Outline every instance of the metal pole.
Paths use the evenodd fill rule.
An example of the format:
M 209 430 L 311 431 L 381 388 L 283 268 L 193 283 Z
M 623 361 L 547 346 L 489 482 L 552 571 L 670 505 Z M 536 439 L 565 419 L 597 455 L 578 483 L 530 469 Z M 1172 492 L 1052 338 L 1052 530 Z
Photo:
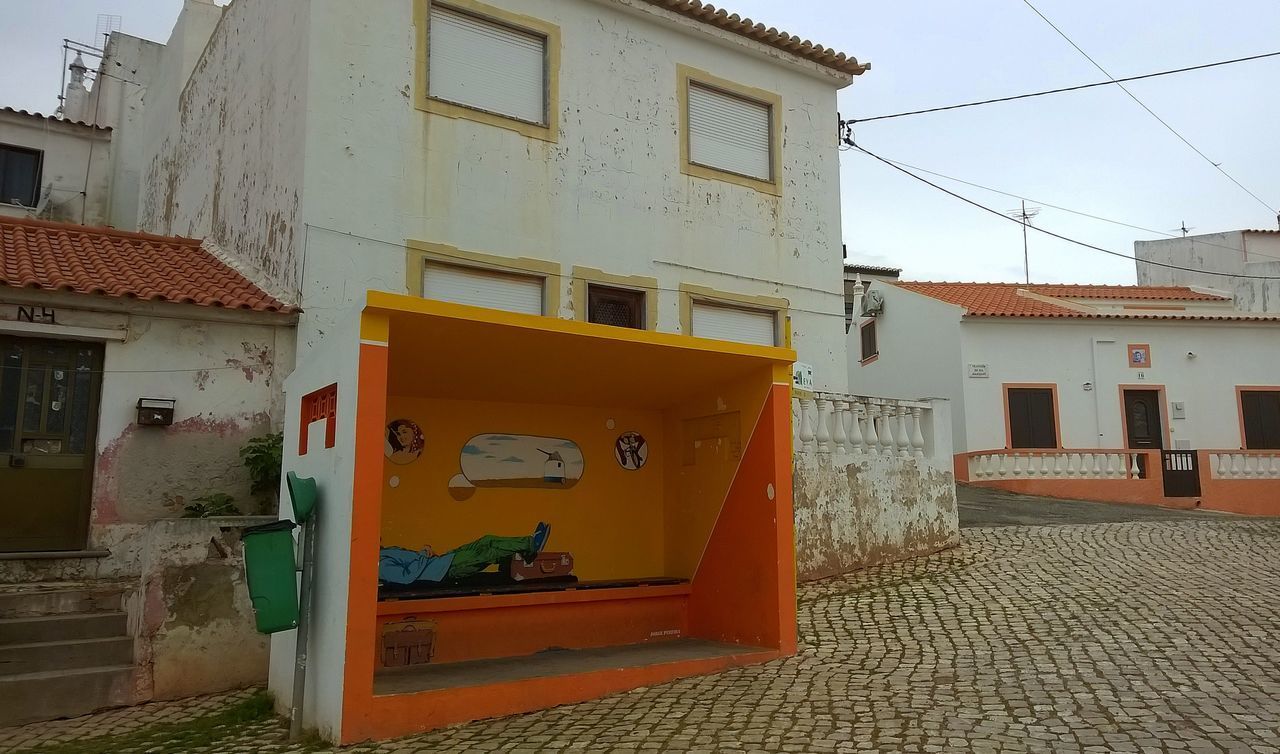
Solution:
M 303 715 L 308 654 L 309 631 L 312 613 L 312 597 L 316 546 L 317 516 L 314 512 L 308 521 L 303 524 L 302 532 L 303 542 L 303 559 L 301 576 L 299 625 L 296 632 L 295 669 L 290 717 L 290 741 L 296 741 L 301 738 L 303 730 Z
M 1026 211 L 1025 200 L 1022 200 L 1021 204 L 1022 210 L 1022 218 L 1024 242 L 1024 266 L 1025 282 L 1030 285 L 1029 268 L 1028 243 L 1027 234 L 1027 225 L 1028 219 Z

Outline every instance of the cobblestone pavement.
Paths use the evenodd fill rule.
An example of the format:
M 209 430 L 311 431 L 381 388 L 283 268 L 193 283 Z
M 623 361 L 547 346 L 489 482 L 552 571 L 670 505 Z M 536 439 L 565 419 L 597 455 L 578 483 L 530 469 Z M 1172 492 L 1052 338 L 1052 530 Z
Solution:
M 390 743 L 351 748 L 355 752 L 517 751 L 1110 752 L 1280 752 L 1280 521 L 1237 519 L 966 529 L 961 548 L 804 586 L 800 596 L 801 655 L 788 660 L 639 690 L 587 703 L 463 726 Z M 283 743 L 280 722 L 265 721 L 227 732 L 224 738 L 184 751 L 232 752 L 298 752 Z M 84 739 L 131 717 L 127 710 L 50 725 Z M 15 748 L 12 737 L 0 730 L 0 751 Z

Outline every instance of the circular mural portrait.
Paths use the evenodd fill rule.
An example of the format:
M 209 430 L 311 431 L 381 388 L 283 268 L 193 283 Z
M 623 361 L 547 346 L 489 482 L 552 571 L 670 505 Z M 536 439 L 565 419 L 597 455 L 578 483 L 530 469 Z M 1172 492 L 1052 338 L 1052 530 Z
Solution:
M 414 421 L 406 419 L 396 419 L 388 424 L 386 433 L 385 454 L 388 460 L 393 464 L 402 465 L 410 464 L 418 459 L 423 451 L 425 442 L 423 433 L 420 428 Z
M 631 470 L 638 470 L 646 464 L 648 456 L 647 442 L 643 436 L 636 432 L 625 432 L 616 439 L 615 446 L 615 458 L 624 469 Z

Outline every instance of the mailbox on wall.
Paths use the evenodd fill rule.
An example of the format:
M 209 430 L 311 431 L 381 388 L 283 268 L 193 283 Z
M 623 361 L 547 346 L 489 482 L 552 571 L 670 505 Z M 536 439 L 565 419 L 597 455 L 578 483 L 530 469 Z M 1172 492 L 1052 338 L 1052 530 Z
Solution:
M 176 399 L 154 398 L 140 398 L 137 403 L 137 424 L 144 426 L 169 426 L 173 424 Z

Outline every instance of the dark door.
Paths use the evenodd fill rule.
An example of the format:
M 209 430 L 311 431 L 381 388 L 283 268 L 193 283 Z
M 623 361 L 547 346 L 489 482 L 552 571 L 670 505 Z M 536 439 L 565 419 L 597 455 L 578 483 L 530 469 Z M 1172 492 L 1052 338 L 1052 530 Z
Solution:
M 1052 389 L 1047 388 L 1009 388 L 1007 393 L 1011 448 L 1057 448 L 1056 422 Z
M 0 336 L 0 553 L 82 549 L 86 545 L 103 349 L 97 344 Z
M 1245 439 L 1245 448 L 1250 450 L 1269 449 L 1280 449 L 1280 391 L 1245 390 L 1240 393 Z
M 1193 450 L 1163 450 L 1161 454 L 1164 496 L 1169 497 L 1198 497 L 1201 493 L 1198 459 L 1198 454 Z
M 1124 406 L 1127 437 L 1127 449 L 1156 449 L 1163 448 L 1163 433 L 1159 392 L 1152 390 L 1124 390 Z

